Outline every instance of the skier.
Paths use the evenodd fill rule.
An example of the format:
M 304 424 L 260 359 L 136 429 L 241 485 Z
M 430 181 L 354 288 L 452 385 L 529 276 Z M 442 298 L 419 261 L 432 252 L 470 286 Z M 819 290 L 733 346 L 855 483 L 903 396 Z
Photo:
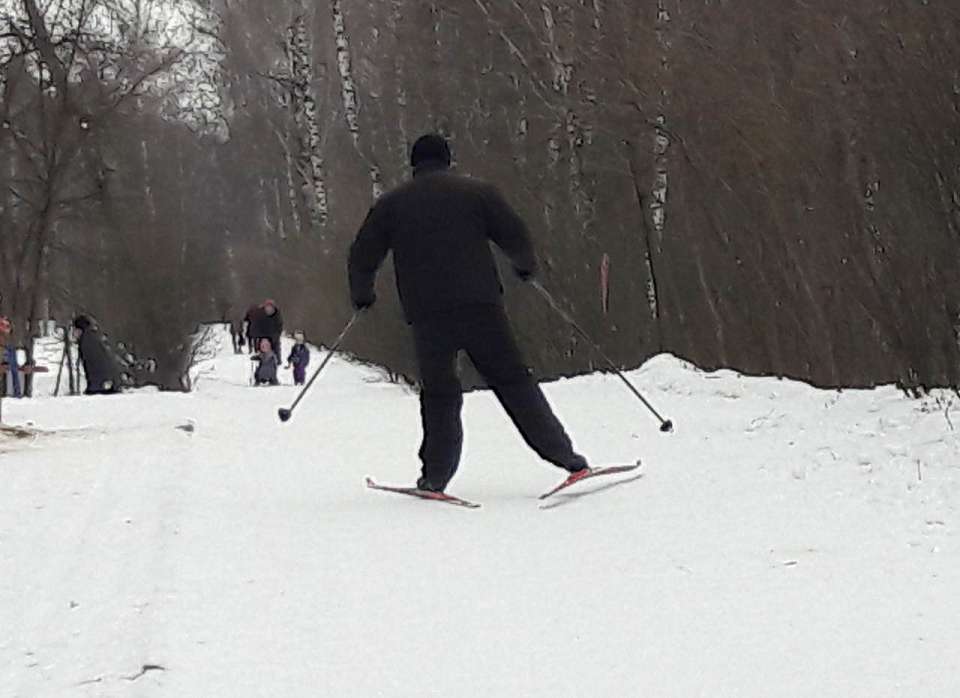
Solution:
M 350 249 L 348 271 L 353 306 L 360 311 L 375 303 L 374 281 L 388 252 L 393 252 L 398 291 L 406 319 L 412 327 L 421 381 L 420 399 L 423 436 L 419 454 L 423 467 L 416 488 L 432 492 L 443 492 L 459 466 L 463 437 L 461 420 L 462 388 L 456 370 L 456 354 L 464 349 L 493 391 L 528 445 L 545 460 L 569 472 L 568 483 L 591 473 L 586 460 L 574 450 L 570 440 L 523 361 L 503 306 L 503 291 L 489 242 L 494 242 L 508 257 L 521 280 L 532 280 L 537 272 L 537 262 L 526 226 L 494 186 L 450 172 L 451 152 L 444 137 L 430 133 L 419 138 L 411 150 L 412 179 L 379 199 L 369 212 Z
M 279 364 L 278 355 L 273 351 L 271 343 L 268 338 L 261 338 L 259 341 L 259 353 L 251 357 L 251 361 L 257 361 L 257 365 L 254 376 L 254 384 L 258 386 L 263 385 L 278 385 L 277 371 Z
M 79 334 L 78 341 L 80 359 L 83 365 L 87 385 L 85 395 L 94 395 L 118 393 L 121 389 L 119 369 L 107 348 L 99 329 L 91 318 L 85 315 L 76 316 L 73 324 Z
M 295 344 L 291 351 L 287 360 L 287 368 L 293 367 L 294 385 L 301 385 L 305 384 L 306 370 L 310 360 L 310 352 L 305 343 L 305 337 L 303 331 L 298 331 L 294 333 Z

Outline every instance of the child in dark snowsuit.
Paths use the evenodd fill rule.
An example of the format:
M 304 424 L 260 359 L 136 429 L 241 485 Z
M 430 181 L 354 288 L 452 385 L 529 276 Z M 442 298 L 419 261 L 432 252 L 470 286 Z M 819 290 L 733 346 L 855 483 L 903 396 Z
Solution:
M 308 348 L 304 342 L 304 336 L 303 332 L 299 331 L 294 334 L 295 340 L 295 344 L 291 351 L 287 361 L 287 368 L 292 366 L 295 385 L 303 385 L 306 377 L 306 369 L 310 359 L 310 353 Z
M 279 360 L 276 354 L 272 351 L 270 340 L 266 338 L 260 339 L 260 352 L 250 359 L 258 362 L 255 372 L 255 385 L 278 385 L 277 371 L 279 364 Z

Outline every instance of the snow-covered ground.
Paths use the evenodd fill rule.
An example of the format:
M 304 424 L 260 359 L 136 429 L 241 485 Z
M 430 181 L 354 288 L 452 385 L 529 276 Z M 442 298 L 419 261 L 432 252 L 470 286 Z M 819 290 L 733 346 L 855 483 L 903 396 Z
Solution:
M 485 504 L 473 511 L 365 490 L 362 477 L 409 484 L 416 475 L 419 430 L 417 396 L 380 380 L 373 370 L 335 359 L 288 424 L 280 424 L 275 411 L 294 399 L 295 387 L 248 388 L 249 359 L 221 352 L 190 395 L 141 392 L 99 398 L 67 397 L 3 402 L 5 423 L 30 427 L 29 437 L 0 436 L 0 696 L 166 696 L 180 698 L 331 696 L 643 696 L 672 697 L 947 698 L 960 695 L 960 516 L 960 416 L 944 402 L 908 400 L 893 388 L 836 393 L 792 382 L 702 371 L 671 357 L 661 355 L 630 376 L 677 428 L 668 436 L 614 377 L 599 375 L 547 384 L 545 390 L 580 448 L 596 465 L 644 459 L 643 476 L 627 484 L 585 483 L 580 490 L 607 489 L 589 496 L 559 495 L 551 508 L 541 510 L 535 497 L 561 477 L 527 450 L 487 391 L 467 396 L 465 461 L 449 490 Z

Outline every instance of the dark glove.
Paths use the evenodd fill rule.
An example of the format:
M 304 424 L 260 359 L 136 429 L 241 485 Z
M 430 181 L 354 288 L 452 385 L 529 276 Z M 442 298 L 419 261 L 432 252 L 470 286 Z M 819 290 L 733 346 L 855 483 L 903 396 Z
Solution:
M 371 295 L 358 298 L 353 298 L 352 301 L 354 309 L 358 311 L 362 311 L 371 307 L 376 302 L 376 295 L 373 293 L 369 294 Z
M 514 270 L 516 275 L 521 281 L 525 282 L 529 282 L 535 279 L 536 274 L 534 270 L 514 268 Z

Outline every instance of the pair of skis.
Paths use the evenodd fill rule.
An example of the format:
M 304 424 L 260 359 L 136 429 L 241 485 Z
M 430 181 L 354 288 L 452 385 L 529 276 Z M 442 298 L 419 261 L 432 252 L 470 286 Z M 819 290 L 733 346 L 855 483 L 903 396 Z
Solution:
M 378 484 L 372 478 L 366 477 L 366 483 L 368 488 L 386 492 L 412 496 L 422 499 L 442 502 L 467 508 L 480 508 L 481 504 L 441 492 L 436 492 L 418 489 L 414 487 L 403 487 Z M 640 468 L 641 464 L 639 460 L 635 464 L 608 466 L 588 469 L 586 473 L 582 474 L 578 472 L 573 474 L 557 486 L 539 496 L 539 500 L 544 500 L 574 485 L 599 476 L 630 472 Z

